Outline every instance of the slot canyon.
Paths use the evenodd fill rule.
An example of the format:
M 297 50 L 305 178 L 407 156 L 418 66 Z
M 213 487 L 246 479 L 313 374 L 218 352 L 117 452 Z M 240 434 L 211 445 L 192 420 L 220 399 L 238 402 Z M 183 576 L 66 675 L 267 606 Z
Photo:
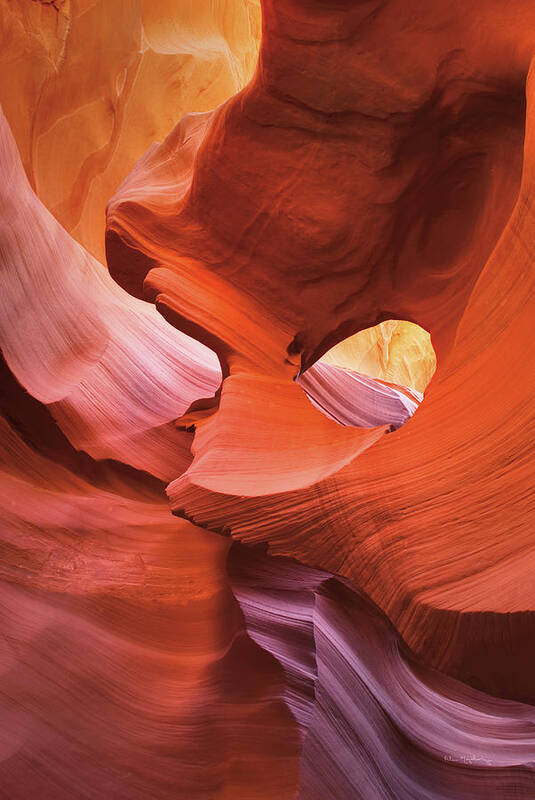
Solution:
M 535 2 L 528 0 L 0 0 L 0 800 L 488 800 L 535 800 L 535 360 L 530 343 L 535 334 Z

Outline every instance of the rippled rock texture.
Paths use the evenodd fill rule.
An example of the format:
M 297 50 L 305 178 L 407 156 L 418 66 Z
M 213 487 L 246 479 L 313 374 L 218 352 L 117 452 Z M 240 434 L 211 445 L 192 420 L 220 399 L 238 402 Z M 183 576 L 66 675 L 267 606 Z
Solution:
M 0 794 L 8 798 L 148 800 L 458 800 L 535 798 L 535 523 L 533 430 L 535 281 L 535 8 L 530 0 L 458 2 L 323 0 L 54 0 L 0 0 L 0 173 L 0 509 Z

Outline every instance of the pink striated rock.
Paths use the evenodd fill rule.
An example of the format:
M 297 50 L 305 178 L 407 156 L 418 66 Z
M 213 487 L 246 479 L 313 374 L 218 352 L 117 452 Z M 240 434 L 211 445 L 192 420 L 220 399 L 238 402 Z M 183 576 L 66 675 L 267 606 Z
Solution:
M 534 7 L 530 0 L 483 1 L 470 9 L 457 0 L 365 2 L 310 0 L 264 0 L 260 57 L 254 74 L 259 3 L 111 3 L 14 3 L 2 0 L 5 48 L 3 97 L 23 160 L 3 116 L 0 120 L 0 344 L 3 353 L 0 431 L 0 587 L 2 698 L 0 705 L 0 786 L 9 798 L 280 800 L 533 798 L 534 782 L 533 412 L 534 372 L 530 350 L 534 315 Z M 113 193 L 107 209 L 106 252 L 110 275 L 90 252 L 101 252 L 104 201 Z

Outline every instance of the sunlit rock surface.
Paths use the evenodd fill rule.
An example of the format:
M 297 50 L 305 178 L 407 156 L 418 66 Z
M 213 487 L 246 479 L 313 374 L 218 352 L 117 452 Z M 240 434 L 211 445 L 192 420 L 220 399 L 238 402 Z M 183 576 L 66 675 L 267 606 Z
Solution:
M 425 391 L 436 369 L 436 359 L 429 333 L 413 323 L 400 320 L 388 320 L 370 328 L 363 330 L 340 342 L 323 355 L 319 362 L 355 371 L 370 377 L 407 387 L 421 394 Z
M 0 0 L 0 64 L 4 77 L 0 83 L 0 101 L 12 128 L 30 182 L 54 216 L 94 255 L 103 256 L 104 208 L 110 196 L 149 144 L 164 137 L 186 112 L 210 110 L 244 86 L 255 68 L 260 32 L 260 0 L 195 0 L 57 0 L 48 3 L 37 0 Z
M 0 0 L 0 103 L 0 376 L 0 616 L 0 789 L 7 797 L 220 800 L 532 799 L 535 795 L 535 710 L 533 360 L 535 217 L 535 9 L 529 0 L 427 3 L 273 0 L 109 2 Z

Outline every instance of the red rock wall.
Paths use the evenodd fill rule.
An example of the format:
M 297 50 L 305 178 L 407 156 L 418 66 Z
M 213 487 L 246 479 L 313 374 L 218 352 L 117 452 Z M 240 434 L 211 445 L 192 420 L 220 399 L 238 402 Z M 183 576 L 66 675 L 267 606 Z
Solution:
M 0 346 L 2 350 L 0 469 L 0 586 L 2 698 L 0 702 L 0 786 L 7 797 L 220 800 L 299 798 L 303 800 L 526 798 L 535 797 L 533 391 L 535 106 L 535 10 L 528 0 L 499 3 L 263 0 L 260 52 L 260 6 L 253 2 L 44 3 L 2 0 L 0 159 Z

